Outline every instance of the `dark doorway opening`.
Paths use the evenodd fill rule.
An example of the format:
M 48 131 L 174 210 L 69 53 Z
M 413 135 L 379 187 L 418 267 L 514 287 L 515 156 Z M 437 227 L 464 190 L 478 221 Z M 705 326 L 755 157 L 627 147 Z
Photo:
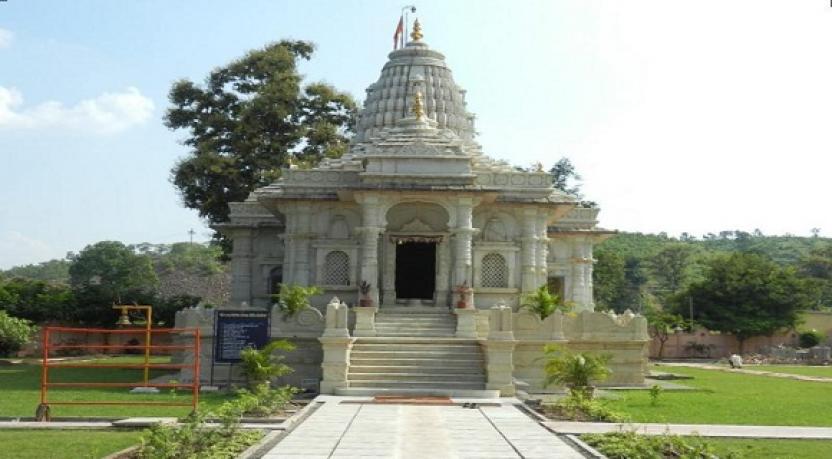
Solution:
M 424 299 L 433 300 L 435 288 L 436 243 L 430 242 L 408 242 L 400 241 L 396 246 L 396 262 L 395 281 L 396 297 L 402 299 Z

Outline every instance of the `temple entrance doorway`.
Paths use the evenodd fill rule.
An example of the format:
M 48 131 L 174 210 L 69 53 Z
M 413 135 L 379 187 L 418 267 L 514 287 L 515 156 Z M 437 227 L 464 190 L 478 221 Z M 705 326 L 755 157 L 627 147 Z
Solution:
M 396 245 L 395 284 L 396 299 L 411 299 L 434 300 L 436 273 L 436 242 L 423 242 L 399 241 Z

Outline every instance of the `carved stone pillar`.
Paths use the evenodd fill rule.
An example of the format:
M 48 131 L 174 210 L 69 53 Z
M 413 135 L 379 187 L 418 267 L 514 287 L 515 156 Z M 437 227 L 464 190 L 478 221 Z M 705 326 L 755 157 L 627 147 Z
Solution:
M 548 264 L 547 260 L 548 254 L 548 245 L 549 241 L 547 231 L 546 214 L 541 211 L 536 223 L 537 235 L 536 260 L 537 286 L 545 285 L 548 280 Z
M 334 394 L 336 389 L 348 386 L 348 374 L 351 348 L 354 340 L 349 335 L 347 327 L 347 305 L 339 302 L 337 298 L 333 298 L 327 306 L 325 321 L 326 325 L 323 335 L 319 339 L 322 345 L 323 353 L 322 369 L 323 377 L 320 387 L 321 394 Z
M 249 228 L 238 228 L 234 230 L 233 241 L 233 249 L 231 257 L 232 272 L 234 272 L 233 280 L 231 290 L 231 301 L 232 305 L 239 305 L 244 302 L 248 303 L 252 303 L 252 275 L 253 245 L 253 230 Z
M 382 280 L 383 296 L 379 301 L 390 305 L 395 304 L 396 295 L 395 290 L 396 244 L 388 238 L 384 238 L 382 245 L 383 249 L 382 253 L 384 270 L 383 271 Z
M 437 245 L 437 261 L 438 263 L 436 287 L 436 302 L 438 306 L 450 307 L 452 303 L 449 298 L 451 289 L 449 284 L 450 280 L 450 259 L 449 244 L 446 237 Z
M 574 255 L 572 259 L 572 279 L 573 284 L 572 295 L 572 300 L 576 303 L 575 310 L 576 312 L 593 310 L 591 290 L 591 265 L 593 262 L 589 242 L 582 238 L 574 240 Z
M 521 288 L 523 293 L 532 293 L 538 286 L 538 275 L 536 266 L 537 262 L 536 254 L 538 242 L 538 238 L 536 229 L 537 225 L 537 210 L 533 208 L 523 208 L 521 248 Z
M 453 282 L 455 287 L 465 283 L 469 286 L 473 286 L 471 277 L 472 269 L 472 238 L 475 231 L 473 227 L 473 207 L 474 203 L 472 198 L 460 198 L 457 203 L 457 226 L 453 229 L 454 253 L 454 271 Z
M 370 296 L 373 300 L 373 304 L 377 306 L 379 302 L 379 287 L 378 252 L 379 236 L 384 230 L 380 223 L 379 214 L 380 203 L 377 196 L 363 196 L 360 201 L 362 209 L 362 227 L 356 228 L 356 232 L 361 235 L 361 244 L 360 281 L 366 281 L 371 285 Z

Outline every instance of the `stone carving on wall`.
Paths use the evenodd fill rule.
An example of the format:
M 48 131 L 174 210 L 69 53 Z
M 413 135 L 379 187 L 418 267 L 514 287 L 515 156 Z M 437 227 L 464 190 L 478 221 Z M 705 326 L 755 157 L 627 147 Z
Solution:
M 399 230 L 403 232 L 417 233 L 430 232 L 434 231 L 432 227 L 418 218 L 418 216 L 409 222 L 404 224 Z

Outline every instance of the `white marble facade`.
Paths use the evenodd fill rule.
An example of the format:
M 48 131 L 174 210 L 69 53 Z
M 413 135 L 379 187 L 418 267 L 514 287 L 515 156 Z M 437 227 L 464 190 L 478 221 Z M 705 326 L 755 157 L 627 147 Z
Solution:
M 418 39 L 391 53 L 378 81 L 369 87 L 349 152 L 339 159 L 329 159 L 312 169 L 287 168 L 277 182 L 253 192 L 246 201 L 231 204 L 231 221 L 216 226 L 234 241 L 232 258 L 233 274 L 232 303 L 268 307 L 279 282 L 321 286 L 327 292 L 317 300 L 321 306 L 334 295 L 350 303 L 357 303 L 359 282 L 370 282 L 372 299 L 381 307 L 409 305 L 446 308 L 455 305 L 454 288 L 464 283 L 474 288 L 474 306 L 482 310 L 500 302 L 516 306 L 521 295 L 547 283 L 580 310 L 592 310 L 592 247 L 610 232 L 596 228 L 598 209 L 580 208 L 574 198 L 551 187 L 551 177 L 543 171 L 524 171 L 485 156 L 474 139 L 473 115 L 465 109 L 465 92 L 455 84 L 443 55 Z M 543 149 L 539 155 L 542 161 L 555 159 Z

